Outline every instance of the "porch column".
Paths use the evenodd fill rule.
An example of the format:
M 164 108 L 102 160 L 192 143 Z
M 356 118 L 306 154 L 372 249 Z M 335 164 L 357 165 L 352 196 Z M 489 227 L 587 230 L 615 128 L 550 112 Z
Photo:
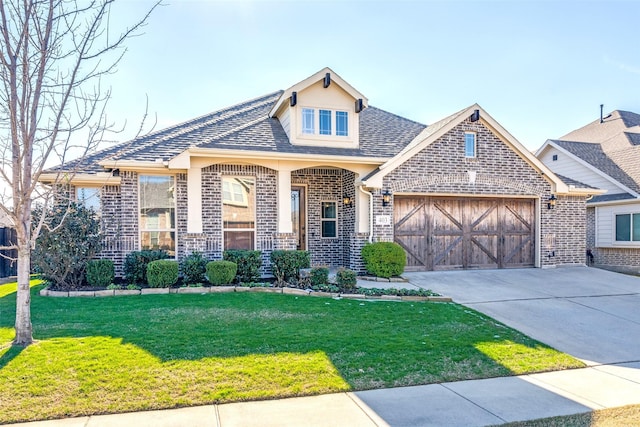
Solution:
M 202 202 L 201 179 L 201 168 L 197 167 L 190 167 L 187 172 L 187 194 L 188 198 L 187 209 L 188 216 L 187 221 L 187 233 L 203 233 L 202 218 Z
M 356 221 L 355 233 L 364 233 L 369 234 L 370 230 L 370 199 L 368 195 L 364 193 L 358 188 L 356 188 L 355 195 Z
M 291 212 L 291 170 L 287 169 L 278 169 L 278 186 L 277 190 L 278 204 L 278 233 L 292 233 L 293 231 Z

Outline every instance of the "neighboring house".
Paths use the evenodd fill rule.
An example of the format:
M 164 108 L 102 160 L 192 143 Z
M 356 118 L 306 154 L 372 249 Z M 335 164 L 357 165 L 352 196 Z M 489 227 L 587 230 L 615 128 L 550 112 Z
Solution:
M 625 111 L 613 111 L 612 113 L 568 134 L 557 140 L 548 140 L 537 152 L 537 157 L 556 173 L 604 190 L 605 194 L 597 195 L 587 201 L 587 248 L 592 252 L 594 265 L 605 268 L 640 273 L 640 115 Z
M 262 251 L 268 273 L 268 256 L 273 249 L 308 249 L 313 265 L 344 266 L 363 273 L 360 251 L 367 241 L 397 241 L 408 253 L 408 269 L 420 270 L 549 266 L 584 263 L 585 201 L 592 190 L 565 184 L 480 107 L 475 104 L 428 127 L 368 105 L 368 99 L 327 67 L 286 90 L 272 93 L 113 147 L 93 155 L 48 171 L 42 181 L 60 183 L 64 171 L 75 170 L 71 183 L 83 197 L 99 192 L 102 224 L 107 240 L 101 256 L 113 259 L 120 270 L 125 254 L 133 250 L 160 247 L 179 259 L 197 249 L 212 259 L 220 258 L 224 249 L 254 249 Z

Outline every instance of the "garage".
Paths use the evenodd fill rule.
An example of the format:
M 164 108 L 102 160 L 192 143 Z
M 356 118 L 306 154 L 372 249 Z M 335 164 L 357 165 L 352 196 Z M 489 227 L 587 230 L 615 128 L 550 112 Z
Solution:
M 515 198 L 488 198 L 409 196 L 395 195 L 394 200 L 394 240 L 404 248 L 407 254 L 407 270 L 438 270 L 535 267 L 535 199 Z

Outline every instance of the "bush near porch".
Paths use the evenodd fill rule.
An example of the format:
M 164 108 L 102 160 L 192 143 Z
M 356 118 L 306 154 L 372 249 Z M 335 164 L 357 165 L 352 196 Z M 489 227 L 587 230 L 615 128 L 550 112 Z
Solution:
M 367 244 L 362 248 L 361 253 L 366 270 L 377 277 L 388 278 L 402 274 L 406 265 L 406 254 L 403 248 L 398 244 L 394 242 L 377 242 Z

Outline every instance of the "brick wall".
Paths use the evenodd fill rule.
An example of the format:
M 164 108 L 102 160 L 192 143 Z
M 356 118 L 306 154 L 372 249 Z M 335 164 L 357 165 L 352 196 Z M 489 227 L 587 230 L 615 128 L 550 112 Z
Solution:
M 515 196 L 527 196 L 542 199 L 540 228 L 542 239 L 551 242 L 551 257 L 541 254 L 541 265 L 545 266 L 565 264 L 584 264 L 585 242 L 585 202 L 583 197 L 560 197 L 555 209 L 549 211 L 545 205 L 551 194 L 551 186 L 545 178 L 479 121 L 473 122 L 466 120 L 441 137 L 386 176 L 383 181 L 383 189 L 395 193 L 410 193 Z M 375 191 L 374 215 L 388 215 L 392 217 L 391 225 L 374 224 L 374 241 L 393 241 L 393 200 L 389 206 L 383 207 L 381 191 Z M 464 158 L 464 131 L 476 132 L 476 158 Z
M 594 266 L 611 270 L 629 273 L 640 274 L 640 249 L 634 248 L 612 248 L 596 247 L 595 241 L 596 227 L 596 222 L 595 207 L 588 207 L 586 211 L 587 225 L 586 229 L 587 241 L 587 248 L 592 250 L 594 257 Z

